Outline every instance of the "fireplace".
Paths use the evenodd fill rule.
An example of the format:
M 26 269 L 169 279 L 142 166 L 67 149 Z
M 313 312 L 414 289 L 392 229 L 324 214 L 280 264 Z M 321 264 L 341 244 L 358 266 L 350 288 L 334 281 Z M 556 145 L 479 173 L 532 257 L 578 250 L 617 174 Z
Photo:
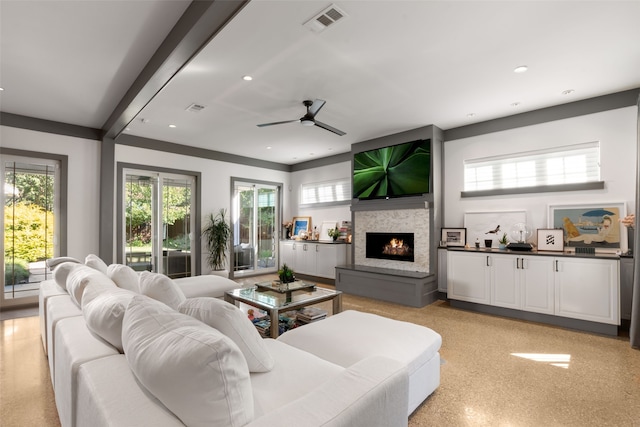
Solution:
M 414 233 L 398 233 L 366 232 L 366 258 L 385 259 L 399 261 L 414 262 Z

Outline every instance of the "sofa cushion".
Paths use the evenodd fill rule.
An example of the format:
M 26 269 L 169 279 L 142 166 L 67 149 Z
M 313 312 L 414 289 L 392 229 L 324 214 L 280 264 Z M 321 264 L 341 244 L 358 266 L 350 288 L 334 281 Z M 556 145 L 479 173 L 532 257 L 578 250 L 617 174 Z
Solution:
M 186 298 L 181 289 L 175 284 L 173 280 L 166 276 L 161 274 L 144 271 L 140 273 L 139 283 L 140 289 L 140 293 L 156 300 L 164 303 L 175 310 L 177 310 L 178 305 L 183 302 Z
M 203 297 L 208 297 L 223 298 L 226 291 L 242 287 L 242 285 L 230 279 L 213 274 L 196 276 L 173 279 L 183 292 L 186 298 Z
M 88 266 L 81 264 L 76 264 L 69 274 L 67 280 L 67 289 L 73 301 L 80 307 L 82 306 L 82 301 L 84 290 L 90 283 L 99 286 L 116 287 L 115 283 L 104 274 Z
M 95 269 L 105 274 L 107 273 L 107 264 L 100 258 L 96 255 L 94 254 L 90 254 L 86 256 L 85 261 L 85 265 L 86 265 Z
M 114 288 L 113 290 L 101 293 L 86 304 L 83 300 L 82 311 L 83 315 L 89 330 L 113 346 L 121 353 L 123 352 L 122 341 L 122 325 L 125 311 L 132 298 L 137 294 L 131 291 L 124 289 Z
M 72 262 L 65 262 L 56 266 L 54 270 L 53 275 L 55 281 L 58 286 L 65 290 L 67 289 L 67 279 L 70 272 L 78 265 L 83 265 L 78 263 Z
M 131 369 L 142 385 L 188 426 L 243 426 L 253 419 L 253 398 L 248 368 L 242 353 L 231 340 L 218 331 L 193 318 L 178 312 L 163 304 L 142 295 L 135 295 L 125 312 L 122 335 L 124 351 Z
M 272 369 L 274 365 L 274 361 L 263 340 L 251 321 L 247 317 L 244 312 L 234 305 L 216 298 L 201 297 L 187 299 L 179 305 L 178 311 L 193 317 L 216 329 L 229 338 L 240 348 L 247 362 L 250 372 L 266 372 Z
M 120 288 L 128 290 L 136 293 L 140 293 L 139 286 L 139 275 L 131 267 L 121 264 L 112 264 L 107 267 L 107 276 Z
M 76 259 L 77 258 L 69 257 L 54 257 L 56 258 L 51 258 L 46 260 L 45 262 L 50 271 L 54 271 L 57 266 L 61 264 L 66 262 L 81 263 L 81 261 Z

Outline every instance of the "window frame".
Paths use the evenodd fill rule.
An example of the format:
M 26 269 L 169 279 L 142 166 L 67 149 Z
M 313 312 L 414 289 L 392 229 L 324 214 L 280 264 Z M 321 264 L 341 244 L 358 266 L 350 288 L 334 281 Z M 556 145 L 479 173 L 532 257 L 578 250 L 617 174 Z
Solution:
M 350 204 L 352 200 L 352 188 L 351 179 L 347 177 L 348 178 L 341 178 L 332 180 L 307 183 L 302 183 L 299 189 L 300 207 L 304 208 L 323 207 L 345 205 Z M 304 193 L 306 189 L 311 189 L 317 191 L 323 187 L 330 185 L 333 185 L 332 190 L 334 194 L 338 184 L 342 185 L 345 195 L 345 199 L 341 200 L 334 200 L 326 202 L 305 202 L 304 197 Z
M 505 162 L 505 160 L 515 163 L 527 161 L 542 161 L 541 156 L 552 154 L 558 154 L 558 159 L 563 159 L 569 157 L 568 153 L 579 150 L 595 148 L 598 152 L 597 167 L 600 168 L 600 150 L 599 141 L 593 141 L 591 142 L 568 145 L 539 150 L 515 153 L 476 159 L 465 160 L 463 168 L 464 180 L 464 185 L 466 185 L 466 175 L 468 165 L 489 163 L 494 167 L 501 167 Z M 502 187 L 480 190 L 465 190 L 461 191 L 461 198 L 534 193 L 591 190 L 604 189 L 604 182 L 600 178 L 600 169 L 598 169 L 598 179 L 596 180 L 568 183 Z M 535 173 L 532 179 L 535 179 L 541 175 Z M 543 169 L 535 169 L 537 173 L 545 170 Z M 498 182 L 501 186 L 504 181 Z M 547 160 L 553 158 L 551 155 Z M 491 183 L 496 184 L 495 180 Z

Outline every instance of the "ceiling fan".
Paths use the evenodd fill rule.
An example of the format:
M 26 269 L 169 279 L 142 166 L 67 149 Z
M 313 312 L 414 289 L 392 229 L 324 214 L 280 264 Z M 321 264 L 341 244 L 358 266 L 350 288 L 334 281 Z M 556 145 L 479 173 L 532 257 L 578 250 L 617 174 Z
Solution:
M 256 125 L 259 127 L 263 127 L 296 122 L 300 122 L 304 126 L 312 126 L 314 125 L 334 133 L 340 136 L 345 135 L 346 133 L 324 123 L 315 120 L 315 117 L 318 112 L 324 105 L 326 101 L 317 98 L 315 101 L 305 100 L 303 103 L 307 109 L 307 113 L 302 117 L 300 119 L 268 123 L 260 124 Z

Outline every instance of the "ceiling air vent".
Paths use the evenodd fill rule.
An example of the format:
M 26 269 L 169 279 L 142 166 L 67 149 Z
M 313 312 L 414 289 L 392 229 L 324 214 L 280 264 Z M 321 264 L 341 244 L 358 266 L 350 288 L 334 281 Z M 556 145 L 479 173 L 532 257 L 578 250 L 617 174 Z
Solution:
M 346 14 L 335 5 L 332 5 L 327 8 L 302 25 L 314 32 L 318 33 L 324 30 L 331 25 L 335 23 L 341 19 L 347 16 Z
M 194 103 L 192 104 L 186 108 L 187 111 L 194 112 L 198 112 L 202 111 L 205 107 L 205 106 L 198 104 Z

